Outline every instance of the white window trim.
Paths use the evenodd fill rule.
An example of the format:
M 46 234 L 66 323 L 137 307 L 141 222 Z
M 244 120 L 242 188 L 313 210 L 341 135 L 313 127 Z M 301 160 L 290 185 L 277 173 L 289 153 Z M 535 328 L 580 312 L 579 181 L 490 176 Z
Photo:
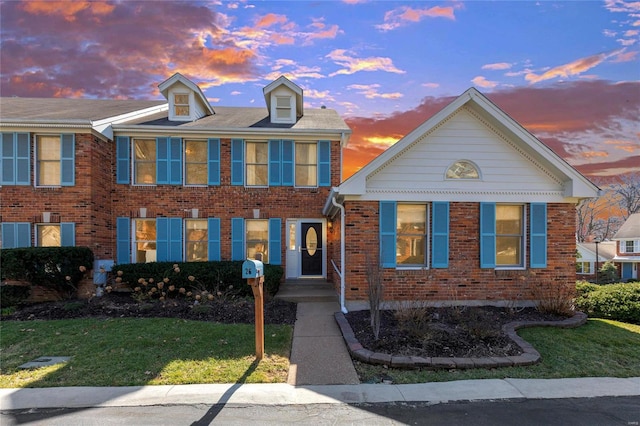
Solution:
M 582 272 L 577 272 L 578 275 L 593 275 L 594 273 L 594 262 L 592 261 L 580 261 L 580 260 L 576 262 L 578 263 L 585 264 L 589 264 L 589 268 L 591 272 L 584 272 L 584 268 L 582 268 Z
M 269 141 L 251 140 L 246 140 L 244 144 L 244 186 L 247 188 L 269 188 L 269 149 Z M 248 168 L 249 164 L 254 165 L 261 165 L 264 163 L 249 163 L 247 160 L 247 148 L 249 144 L 265 144 L 267 151 L 267 160 L 265 164 L 267 169 L 266 184 L 264 185 L 253 185 L 249 184 Z M 294 183 L 295 181 L 295 169 L 294 171 Z M 294 161 L 294 169 L 295 167 L 295 159 Z
M 188 187 L 208 187 L 209 174 L 208 165 L 208 143 L 207 139 L 202 139 L 192 138 L 188 139 L 185 137 L 181 138 L 182 162 L 182 180 L 183 186 Z M 187 163 L 186 148 L 187 142 L 197 142 L 204 143 L 207 150 L 207 156 L 205 159 L 204 164 L 207 171 L 206 176 L 205 183 L 199 184 L 187 184 Z
M 192 121 L 194 118 L 194 99 L 193 92 L 186 90 L 179 90 L 175 91 L 171 91 L 169 99 L 170 99 L 169 112 L 169 121 Z M 175 111 L 176 107 L 175 99 L 176 95 L 187 95 L 188 99 L 189 115 L 176 115 Z
M 416 264 L 410 265 L 401 265 L 397 263 L 397 256 L 396 259 L 396 270 L 427 270 L 431 269 L 431 245 L 432 233 L 430 222 L 431 224 L 431 202 L 422 203 L 400 202 L 396 202 L 396 218 L 397 220 L 398 208 L 399 205 L 407 205 L 412 204 L 417 205 L 426 206 L 425 216 L 425 265 L 420 265 Z M 396 230 L 396 251 L 397 249 L 397 244 L 398 234 Z
M 62 138 L 61 134 L 43 133 L 33 134 L 33 174 L 33 184 L 35 188 L 62 188 L 62 182 L 57 185 L 43 185 L 39 184 L 39 179 L 40 165 L 38 161 L 38 136 L 53 137 L 57 136 L 59 138 L 60 150 L 61 152 L 62 144 Z M 62 167 L 62 158 L 60 157 L 58 161 Z
M 151 139 L 156 140 L 156 137 L 131 137 L 130 141 L 130 160 L 130 166 L 131 186 L 144 187 L 157 187 L 157 169 L 154 178 L 154 183 L 141 183 L 137 182 L 136 171 L 136 163 L 137 161 L 135 153 L 135 140 L 142 140 L 146 139 L 151 140 Z M 156 158 L 155 162 L 157 168 L 157 144 L 156 147 Z
M 293 184 L 294 188 L 308 189 L 311 188 L 319 188 L 319 163 L 318 142 L 308 141 L 299 141 L 301 142 L 294 141 L 293 152 Z M 304 186 L 297 185 L 297 176 L 296 169 L 297 171 L 296 153 L 297 147 L 302 144 L 311 145 L 315 146 L 316 154 L 316 164 L 315 162 L 316 170 L 316 185 Z
M 521 246 L 521 250 L 522 254 L 521 259 L 521 265 L 497 265 L 497 251 L 496 254 L 496 265 L 495 270 L 527 270 L 527 249 L 528 245 L 527 240 L 528 233 L 527 230 L 529 229 L 527 219 L 528 221 L 528 214 L 527 204 L 513 203 L 497 203 L 496 206 L 505 205 L 517 206 L 521 206 L 523 214 L 522 217 L 522 226 L 521 233 L 522 237 Z M 496 251 L 497 249 L 497 239 L 498 235 L 496 229 Z

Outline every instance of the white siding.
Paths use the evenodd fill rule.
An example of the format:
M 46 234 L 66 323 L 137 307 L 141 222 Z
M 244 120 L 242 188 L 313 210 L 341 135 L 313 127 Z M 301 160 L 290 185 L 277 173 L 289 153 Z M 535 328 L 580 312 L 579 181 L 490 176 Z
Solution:
M 521 152 L 502 138 L 493 130 L 465 109 L 461 109 L 451 117 L 424 137 L 420 138 L 411 146 L 370 177 L 367 182 L 367 192 L 422 192 L 426 191 L 481 192 L 555 192 L 563 190 L 562 183 L 557 179 L 545 173 Z M 448 167 L 457 160 L 470 160 L 478 166 L 481 176 L 479 180 L 445 180 L 445 173 Z

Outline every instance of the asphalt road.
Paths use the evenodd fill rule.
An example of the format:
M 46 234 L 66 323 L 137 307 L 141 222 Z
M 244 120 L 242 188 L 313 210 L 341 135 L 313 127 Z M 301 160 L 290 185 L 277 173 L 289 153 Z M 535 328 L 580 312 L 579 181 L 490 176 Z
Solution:
M 531 399 L 444 403 L 431 405 L 427 403 L 331 404 L 287 405 L 277 406 L 251 405 L 190 405 L 92 408 L 82 409 L 41 409 L 0 412 L 0 422 L 1 426 L 20 425 L 74 426 L 111 425 L 151 425 L 156 426 L 207 425 L 211 424 L 228 425 L 386 425 L 516 425 L 520 426 L 537 425 L 592 425 L 607 425 L 640 426 L 640 397 L 602 397 L 597 398 L 545 399 Z

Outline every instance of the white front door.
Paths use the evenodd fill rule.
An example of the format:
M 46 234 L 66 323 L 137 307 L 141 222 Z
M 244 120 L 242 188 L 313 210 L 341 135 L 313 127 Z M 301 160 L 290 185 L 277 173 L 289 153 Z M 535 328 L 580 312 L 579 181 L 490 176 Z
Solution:
M 286 224 L 286 240 L 287 244 L 286 257 L 286 278 L 321 277 L 326 277 L 326 225 L 324 219 L 287 219 Z

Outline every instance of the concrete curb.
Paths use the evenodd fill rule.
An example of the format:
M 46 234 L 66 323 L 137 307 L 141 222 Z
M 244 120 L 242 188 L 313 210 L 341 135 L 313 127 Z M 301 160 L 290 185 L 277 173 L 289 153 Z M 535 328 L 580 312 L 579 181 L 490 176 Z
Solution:
M 504 333 L 520 347 L 523 353 L 517 356 L 469 358 L 461 358 L 398 356 L 371 351 L 363 347 L 356 337 L 350 325 L 342 312 L 336 312 L 334 316 L 344 338 L 348 351 L 354 359 L 371 364 L 384 365 L 395 368 L 461 369 L 482 368 L 494 368 L 512 366 L 524 366 L 536 364 L 541 360 L 541 355 L 533 346 L 517 335 L 516 331 L 521 328 L 534 327 L 550 327 L 573 328 L 586 324 L 587 314 L 577 311 L 573 316 L 561 321 L 516 321 L 505 324 L 502 328 Z

